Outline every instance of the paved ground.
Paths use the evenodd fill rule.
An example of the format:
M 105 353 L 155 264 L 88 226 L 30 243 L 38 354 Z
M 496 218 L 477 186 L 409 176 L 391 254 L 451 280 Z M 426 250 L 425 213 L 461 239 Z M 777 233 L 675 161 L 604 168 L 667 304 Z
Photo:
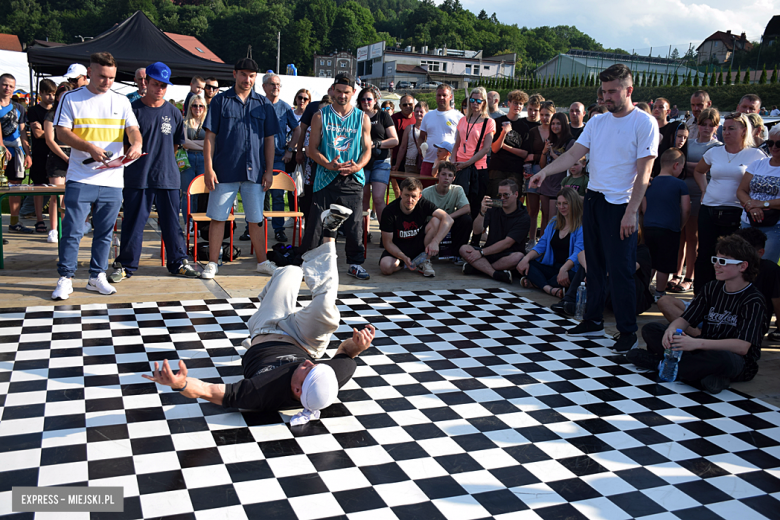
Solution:
M 119 284 L 115 295 L 106 297 L 85 291 L 90 255 L 91 235 L 85 236 L 80 246 L 79 268 L 74 285 L 74 292 L 68 302 L 72 304 L 176 301 L 198 300 L 216 298 L 255 297 L 270 277 L 255 273 L 256 262 L 249 257 L 249 242 L 236 242 L 243 254 L 236 262 L 222 266 L 219 275 L 213 280 L 187 280 L 170 276 L 160 261 L 160 236 L 155 223 L 151 222 L 146 226 L 141 266 L 136 276 Z M 58 305 L 49 297 L 56 283 L 57 246 L 46 242 L 46 235 L 3 235 L 11 241 L 5 248 L 5 270 L 0 272 L 0 308 Z M 368 256 L 364 265 L 372 277 L 365 282 L 342 274 L 340 291 L 348 293 L 363 291 L 429 290 L 434 289 L 503 288 L 507 286 L 482 276 L 463 276 L 459 268 L 447 263 L 434 262 L 436 278 L 425 278 L 418 274 L 403 271 L 388 277 L 380 274 L 377 263 L 381 252 L 375 241 L 368 245 Z M 752 382 L 736 384 L 735 388 L 780 406 L 780 346 L 765 341 L 758 375 Z M 523 289 L 515 280 L 511 290 L 544 305 L 550 305 L 556 300 L 542 292 Z M 644 323 L 662 318 L 654 305 L 650 310 L 639 317 L 640 327 Z M 606 322 L 608 334 L 616 332 L 614 318 L 607 314 Z M 379 236 L 377 221 L 370 221 L 374 238 Z M 8 216 L 3 216 L 3 226 L 9 225 Z M 34 221 L 24 220 L 24 225 L 33 226 Z M 243 229 L 243 222 L 239 222 L 239 231 Z M 343 239 L 338 248 L 343 251 Z

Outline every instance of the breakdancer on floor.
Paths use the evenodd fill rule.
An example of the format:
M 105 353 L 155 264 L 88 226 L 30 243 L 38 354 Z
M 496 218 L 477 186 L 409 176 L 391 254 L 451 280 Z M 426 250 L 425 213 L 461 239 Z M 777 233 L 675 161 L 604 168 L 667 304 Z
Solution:
M 315 362 L 322 356 L 339 324 L 340 314 L 336 306 L 338 283 L 335 244 L 336 231 L 352 212 L 347 208 L 334 204 L 322 215 L 324 243 L 303 255 L 303 266 L 287 266 L 277 269 L 259 296 L 261 305 L 248 322 L 250 335 L 243 343 L 248 349 L 242 359 L 244 379 L 232 384 L 212 384 L 187 376 L 187 368 L 183 360 L 179 360 L 179 371 L 175 375 L 166 359 L 161 367 L 155 362 L 153 376 L 143 375 L 146 379 L 168 386 L 190 398 L 201 398 L 224 407 L 268 411 L 305 408 L 291 420 L 293 425 L 319 419 L 320 411 L 334 402 L 339 388 L 348 382 L 356 368 L 355 358 L 370 346 L 376 331 L 371 324 L 361 330 L 353 329 L 353 337 L 342 342 L 332 359 Z M 302 279 L 311 291 L 312 299 L 308 306 L 296 310 L 296 302 Z

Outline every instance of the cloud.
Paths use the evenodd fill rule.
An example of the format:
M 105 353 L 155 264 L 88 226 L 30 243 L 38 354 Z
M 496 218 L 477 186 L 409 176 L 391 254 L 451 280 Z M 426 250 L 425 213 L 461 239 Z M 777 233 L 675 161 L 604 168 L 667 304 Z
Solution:
M 759 40 L 773 13 L 780 13 L 780 0 L 748 0 L 737 5 L 731 0 L 715 0 L 705 3 L 683 0 L 659 0 L 654 3 L 617 0 L 581 0 L 576 3 L 560 0 L 547 0 L 537 8 L 531 8 L 519 9 L 516 0 L 494 0 L 487 9 L 484 2 L 475 0 L 460 0 L 463 6 L 476 14 L 484 8 L 489 15 L 494 12 L 502 23 L 531 27 L 565 25 L 573 25 L 606 47 L 613 48 L 619 47 L 629 51 L 633 49 L 642 54 L 653 47 L 653 55 L 666 54 L 661 50 L 672 45 L 685 48 L 692 42 L 694 48 L 715 31 L 720 30 L 739 34 L 744 31 L 750 40 Z

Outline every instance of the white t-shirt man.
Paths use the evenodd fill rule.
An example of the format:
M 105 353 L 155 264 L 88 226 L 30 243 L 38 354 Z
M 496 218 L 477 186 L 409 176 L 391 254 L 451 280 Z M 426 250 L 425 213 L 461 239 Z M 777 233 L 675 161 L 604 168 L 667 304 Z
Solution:
M 709 207 L 728 206 L 738 208 L 742 207 L 736 195 L 737 190 L 748 167 L 756 161 L 766 158 L 762 151 L 756 148 L 746 148 L 736 154 L 727 153 L 725 146 L 712 147 L 704 153 L 703 159 L 710 167 L 710 173 L 711 179 L 701 203 Z
M 114 158 L 123 155 L 123 139 L 127 128 L 139 125 L 127 97 L 111 90 L 102 94 L 94 94 L 86 86 L 63 94 L 54 117 L 54 125 L 71 129 L 75 135 L 107 151 L 112 152 Z M 101 186 L 120 188 L 124 188 L 124 167 L 95 170 L 96 163 L 84 165 L 83 161 L 91 158 L 91 154 L 73 148 L 71 152 L 66 180 Z
M 446 111 L 432 110 L 425 115 L 421 124 L 420 130 L 426 132 L 427 136 L 428 149 L 423 160 L 425 162 L 434 163 L 436 159 L 437 149 L 434 145 L 447 141 L 454 144 L 457 131 L 457 127 L 458 123 L 463 116 L 462 113 L 454 109 L 451 109 Z
M 610 204 L 627 204 L 630 199 L 637 174 L 637 161 L 645 157 L 656 156 L 659 142 L 659 129 L 656 121 L 650 114 L 638 109 L 633 109 L 628 115 L 618 118 L 611 113 L 600 114 L 591 119 L 585 127 L 577 142 L 589 149 L 589 179 L 588 190 L 602 193 Z
M 780 116 L 780 109 L 776 108 L 770 112 L 770 116 L 772 116 L 777 117 L 775 116 Z

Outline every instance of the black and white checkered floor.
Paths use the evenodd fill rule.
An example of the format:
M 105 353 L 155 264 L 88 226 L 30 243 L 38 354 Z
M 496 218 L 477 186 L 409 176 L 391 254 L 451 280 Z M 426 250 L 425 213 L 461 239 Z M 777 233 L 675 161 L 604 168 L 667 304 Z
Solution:
M 216 382 L 238 381 L 246 321 L 258 304 L 252 299 L 0 309 L 0 515 L 11 515 L 11 486 L 91 485 L 124 487 L 125 513 L 91 513 L 91 518 L 328 518 L 472 519 L 492 517 L 526 519 L 780 519 L 780 414 L 777 408 L 730 390 L 713 397 L 684 384 L 656 384 L 604 348 L 611 340 L 571 340 L 562 334 L 570 323 L 514 293 L 476 289 L 344 295 L 339 302 L 343 323 L 335 336 L 348 338 L 350 327 L 372 322 L 378 330 L 375 346 L 360 356 L 358 371 L 320 421 L 290 429 L 289 415 L 226 411 L 207 402 L 195 402 L 141 378 L 154 360 L 185 358 L 193 376 Z M 36 518 L 90 518 L 90 513 L 38 513 Z

